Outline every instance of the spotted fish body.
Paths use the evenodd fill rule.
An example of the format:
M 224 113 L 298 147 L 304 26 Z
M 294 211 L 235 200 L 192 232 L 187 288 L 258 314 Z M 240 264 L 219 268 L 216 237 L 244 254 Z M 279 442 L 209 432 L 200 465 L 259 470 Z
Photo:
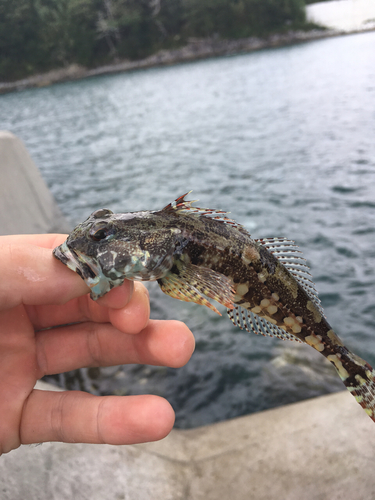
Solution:
M 244 227 L 224 216 L 225 212 L 192 207 L 193 201 L 185 201 L 185 194 L 161 210 L 116 214 L 107 209 L 97 210 L 85 221 L 74 229 L 65 242 L 54 250 L 54 255 L 71 269 L 79 274 L 91 289 L 91 297 L 95 300 L 105 294 L 114 287 L 122 284 L 125 279 L 157 280 L 163 292 L 175 298 L 204 305 L 217 312 L 216 308 L 207 298 L 213 299 L 227 307 L 229 317 L 236 326 L 260 334 L 307 343 L 326 357 L 334 366 L 345 385 L 371 418 L 375 421 L 375 372 L 370 365 L 347 349 L 326 320 L 304 259 L 294 242 L 286 239 L 252 239 Z

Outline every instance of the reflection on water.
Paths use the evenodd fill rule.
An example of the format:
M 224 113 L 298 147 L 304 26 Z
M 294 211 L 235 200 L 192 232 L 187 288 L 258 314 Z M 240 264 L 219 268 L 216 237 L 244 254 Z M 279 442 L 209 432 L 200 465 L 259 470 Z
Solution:
M 375 32 L 242 55 L 63 84 L 0 97 L 1 128 L 11 130 L 23 139 L 62 209 L 73 224 L 79 222 L 95 209 L 106 206 L 118 212 L 160 208 L 176 197 L 191 189 L 200 206 L 230 210 L 232 217 L 246 226 L 254 237 L 286 236 L 297 242 L 308 259 L 328 320 L 353 350 L 375 365 L 375 140 Z M 163 295 L 156 284 L 150 284 L 152 317 L 182 319 L 193 330 L 197 341 L 196 353 L 186 367 L 177 369 L 143 366 L 83 370 L 60 378 L 70 387 L 83 387 L 96 393 L 136 394 L 150 392 L 166 396 L 177 411 L 177 425 L 181 427 L 195 426 L 268 408 L 341 389 L 341 382 L 321 356 L 306 346 L 251 335 L 234 327 L 225 315 L 221 319 L 205 308 L 176 301 Z

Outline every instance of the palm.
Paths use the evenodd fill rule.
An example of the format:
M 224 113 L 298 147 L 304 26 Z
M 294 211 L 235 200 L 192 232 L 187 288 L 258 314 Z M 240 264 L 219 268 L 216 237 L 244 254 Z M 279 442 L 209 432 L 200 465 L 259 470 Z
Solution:
M 149 321 L 149 305 L 147 293 L 142 285 L 127 282 L 121 287 L 112 291 L 95 304 L 89 297 L 84 282 L 52 257 L 50 249 L 63 241 L 63 236 L 44 235 L 36 237 L 0 237 L 2 256 L 0 294 L 0 454 L 15 448 L 21 444 L 43 441 L 130 443 L 159 439 L 169 432 L 174 420 L 173 410 L 166 401 L 155 396 L 111 397 L 102 398 L 79 392 L 54 392 L 33 390 L 36 380 L 47 374 L 59 373 L 85 366 L 104 366 L 128 363 L 143 363 L 180 367 L 190 358 L 194 343 L 188 328 L 179 322 Z

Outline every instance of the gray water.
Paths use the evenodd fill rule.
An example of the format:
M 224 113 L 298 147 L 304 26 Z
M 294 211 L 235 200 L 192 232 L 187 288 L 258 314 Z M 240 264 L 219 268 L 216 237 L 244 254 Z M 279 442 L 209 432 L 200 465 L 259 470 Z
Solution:
M 23 139 L 63 211 L 73 225 L 80 222 L 95 209 L 105 206 L 115 211 L 130 211 L 160 208 L 190 189 L 199 206 L 229 210 L 233 218 L 245 225 L 254 237 L 287 236 L 299 244 L 311 268 L 328 320 L 350 348 L 375 366 L 375 31 L 247 54 L 62 84 L 0 96 L 0 128 L 10 130 Z M 252 335 L 233 326 L 225 315 L 221 318 L 204 307 L 179 302 L 163 295 L 155 283 L 150 286 L 152 317 L 181 319 L 186 322 L 195 334 L 197 345 L 195 353 L 186 367 L 179 369 L 139 366 L 84 370 L 59 376 L 59 381 L 69 387 L 86 389 L 98 394 L 136 394 L 149 392 L 166 396 L 176 409 L 178 427 L 192 427 L 293 402 L 342 389 L 342 383 L 324 358 L 307 346 Z

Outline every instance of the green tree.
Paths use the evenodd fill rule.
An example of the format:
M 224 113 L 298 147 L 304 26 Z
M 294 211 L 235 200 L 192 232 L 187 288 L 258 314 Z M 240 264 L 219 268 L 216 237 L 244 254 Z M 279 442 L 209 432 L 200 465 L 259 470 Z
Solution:
M 206 37 L 211 36 L 215 33 L 225 37 L 231 31 L 235 16 L 233 7 L 236 2 L 228 0 L 186 0 L 186 7 L 187 11 L 186 15 L 187 19 L 186 28 L 187 33 L 191 36 Z
M 98 8 L 103 0 L 0 0 L 0 79 L 8 80 L 76 62 L 86 65 L 90 65 L 97 61 L 100 54 L 106 54 L 97 35 Z
M 5 80 L 14 77 L 20 77 L 25 74 L 34 72 L 43 61 L 43 54 L 40 49 L 40 21 L 37 10 L 36 3 L 34 0 L 0 0 L 0 76 Z
M 98 29 L 100 36 L 106 40 L 111 54 L 121 57 L 132 58 L 132 59 L 146 56 L 158 45 L 165 35 L 157 20 L 155 9 L 155 2 L 148 0 L 105 0 L 102 4 L 102 8 L 99 15 Z
M 182 34 L 182 30 L 186 22 L 186 0 L 160 0 L 159 5 L 159 10 L 155 12 L 156 19 L 162 24 L 164 36 L 169 40 L 180 39 Z
M 202 37 L 209 36 L 215 33 L 226 38 L 235 38 L 256 35 L 263 35 L 273 31 L 282 29 L 289 25 L 303 24 L 305 20 L 305 6 L 303 0 L 186 0 L 187 18 L 185 29 L 189 36 L 198 36 Z
M 41 32 L 44 49 L 48 51 L 50 61 L 54 61 L 59 65 L 66 65 L 72 62 L 77 62 L 81 64 L 88 65 L 92 64 L 96 57 L 96 51 L 99 46 L 97 34 L 96 32 L 98 15 L 97 11 L 101 4 L 101 0 L 40 0 L 39 7 L 39 12 L 42 27 Z

